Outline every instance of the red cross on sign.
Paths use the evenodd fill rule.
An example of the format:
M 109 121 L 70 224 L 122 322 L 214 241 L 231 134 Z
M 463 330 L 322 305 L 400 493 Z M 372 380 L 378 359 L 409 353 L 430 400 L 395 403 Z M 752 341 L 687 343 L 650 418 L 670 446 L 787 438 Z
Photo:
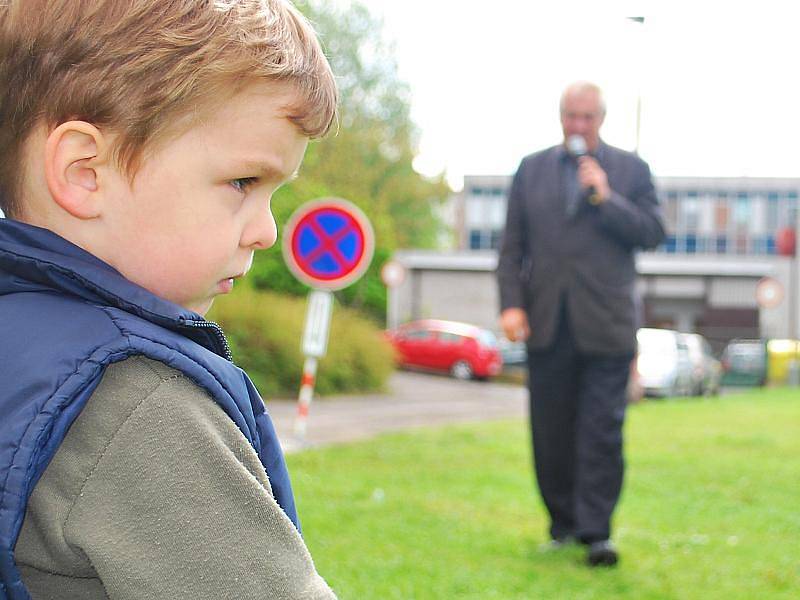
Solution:
M 337 290 L 348 286 L 361 277 L 370 264 L 374 250 L 374 235 L 370 222 L 359 208 L 344 200 L 331 198 L 313 201 L 303 205 L 294 212 L 287 224 L 283 239 L 283 253 L 287 266 L 300 281 L 314 288 L 328 290 Z

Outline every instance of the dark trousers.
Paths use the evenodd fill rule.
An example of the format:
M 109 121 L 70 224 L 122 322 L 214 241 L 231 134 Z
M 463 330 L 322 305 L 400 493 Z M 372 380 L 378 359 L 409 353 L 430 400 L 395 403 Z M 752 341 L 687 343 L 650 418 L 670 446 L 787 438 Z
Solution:
M 626 391 L 632 355 L 614 356 L 591 355 L 583 353 L 577 348 L 569 326 L 566 311 L 562 310 L 559 328 L 552 345 L 545 350 L 529 352 L 530 415 L 535 469 L 539 489 L 551 519 L 550 535 L 556 539 L 572 534 L 586 543 L 610 538 L 610 520 L 621 491 L 624 467 L 622 430 L 626 405 Z

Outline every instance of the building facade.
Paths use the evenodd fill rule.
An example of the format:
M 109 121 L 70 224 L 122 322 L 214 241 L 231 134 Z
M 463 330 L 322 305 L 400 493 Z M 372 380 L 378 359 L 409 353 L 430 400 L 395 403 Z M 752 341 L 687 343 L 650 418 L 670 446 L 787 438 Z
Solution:
M 798 218 L 798 195 L 800 191 L 800 178 L 720 178 L 658 177 L 655 183 L 664 212 L 668 233 L 666 241 L 656 252 L 675 254 L 716 256 L 768 256 L 777 254 L 777 237 L 783 229 L 796 230 Z M 499 248 L 505 218 L 506 200 L 512 176 L 465 176 L 463 192 L 453 197 L 453 217 L 457 250 L 495 250 Z
M 759 337 L 782 338 L 799 336 L 798 268 L 796 258 L 779 255 L 780 237 L 797 230 L 800 178 L 784 179 L 762 178 L 703 178 L 663 177 L 655 179 L 668 231 L 666 242 L 654 251 L 640 253 L 636 261 L 640 276 L 638 287 L 644 301 L 644 325 L 673 328 L 687 332 L 701 332 L 718 348 L 733 337 Z M 451 253 L 401 252 L 396 256 L 410 274 L 401 287 L 391 293 L 390 322 L 429 317 L 468 321 L 496 330 L 498 310 L 494 270 L 505 221 L 506 202 L 511 176 L 466 176 L 463 191 L 453 198 L 452 217 L 456 250 Z M 767 278 L 780 289 L 779 301 L 769 306 L 759 305 L 757 287 Z

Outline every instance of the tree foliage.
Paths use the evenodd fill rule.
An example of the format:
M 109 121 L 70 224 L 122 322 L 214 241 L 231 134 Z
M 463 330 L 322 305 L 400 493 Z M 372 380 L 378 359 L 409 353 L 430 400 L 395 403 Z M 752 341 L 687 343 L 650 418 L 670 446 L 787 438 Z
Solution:
M 297 3 L 317 29 L 336 76 L 341 95 L 339 128 L 325 139 L 310 144 L 298 179 L 275 194 L 272 205 L 276 220 L 281 227 L 297 207 L 308 200 L 323 197 L 342 197 L 359 206 L 372 222 L 376 236 L 376 253 L 371 268 L 359 282 L 337 294 L 340 302 L 364 309 L 380 320 L 385 316 L 386 293 L 379 277 L 380 267 L 397 247 L 433 247 L 439 226 L 434 210 L 435 205 L 444 200 L 450 191 L 442 175 L 431 181 L 415 172 L 412 165 L 416 150 L 416 132 L 410 117 L 410 92 L 408 86 L 399 79 L 391 45 L 383 39 L 380 22 L 362 5 L 355 3 L 346 8 L 338 8 L 318 0 Z M 279 251 L 260 252 L 254 266 L 253 279 L 256 286 L 296 294 L 304 294 L 307 288 L 295 280 L 285 267 Z

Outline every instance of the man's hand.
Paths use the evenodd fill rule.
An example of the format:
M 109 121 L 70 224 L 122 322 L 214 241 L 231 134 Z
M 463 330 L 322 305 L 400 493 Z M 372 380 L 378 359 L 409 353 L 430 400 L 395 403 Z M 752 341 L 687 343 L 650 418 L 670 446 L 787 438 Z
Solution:
M 605 171 L 601 168 L 598 162 L 592 156 L 583 156 L 579 158 L 578 171 L 578 181 L 583 189 L 587 189 L 592 188 L 599 199 L 598 203 L 609 199 L 611 195 L 611 191 Z
M 500 316 L 500 324 L 507 339 L 513 342 L 518 341 L 525 341 L 530 335 L 530 330 L 526 312 L 521 308 L 508 308 L 503 311 Z

